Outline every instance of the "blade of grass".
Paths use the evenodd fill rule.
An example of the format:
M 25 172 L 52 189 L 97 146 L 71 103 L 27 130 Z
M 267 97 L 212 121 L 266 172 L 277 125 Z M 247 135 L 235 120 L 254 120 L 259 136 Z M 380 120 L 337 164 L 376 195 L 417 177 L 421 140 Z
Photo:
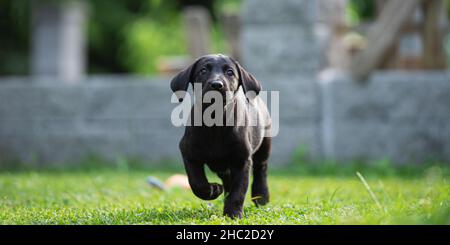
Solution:
M 369 185 L 363 176 L 358 172 L 356 172 L 356 174 L 363 184 L 373 200 L 376 204 L 379 209 L 383 211 L 385 211 L 385 209 L 383 209 L 375 194 L 374 194 Z
M 337 187 L 332 194 L 329 200 L 330 204 L 331 203 L 338 190 L 341 188 L 339 187 Z

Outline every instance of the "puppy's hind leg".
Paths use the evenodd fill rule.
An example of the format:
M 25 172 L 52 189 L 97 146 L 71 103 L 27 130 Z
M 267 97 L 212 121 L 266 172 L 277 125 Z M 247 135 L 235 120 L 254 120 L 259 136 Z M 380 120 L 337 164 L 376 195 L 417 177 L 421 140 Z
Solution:
M 252 199 L 256 206 L 268 204 L 269 200 L 269 191 L 267 182 L 267 178 L 268 160 L 271 148 L 271 138 L 265 137 L 259 149 L 254 154 L 252 157 L 253 161 L 253 180 L 251 193 Z

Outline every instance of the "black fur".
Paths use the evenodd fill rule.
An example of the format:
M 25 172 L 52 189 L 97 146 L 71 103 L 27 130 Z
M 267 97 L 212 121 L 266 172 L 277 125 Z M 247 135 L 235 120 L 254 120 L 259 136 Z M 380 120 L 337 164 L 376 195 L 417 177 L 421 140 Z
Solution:
M 267 172 L 268 160 L 271 148 L 271 138 L 265 136 L 270 127 L 270 119 L 267 108 L 259 96 L 245 96 L 243 92 L 252 92 L 256 95 L 261 91 L 261 84 L 237 62 L 231 58 L 223 55 L 208 55 L 200 58 L 173 78 L 171 88 L 174 92 L 187 90 L 190 83 L 203 85 L 203 93 L 212 90 L 217 90 L 223 94 L 227 91 L 231 91 L 235 95 L 225 103 L 245 108 L 242 119 L 246 122 L 241 126 L 187 126 L 179 145 L 191 188 L 196 196 L 205 200 L 215 199 L 225 191 L 224 214 L 232 218 L 242 217 L 244 199 L 248 188 L 250 172 L 253 172 L 252 199 L 256 205 L 265 205 L 269 200 L 269 193 L 267 183 Z M 223 183 L 209 183 L 205 175 L 205 164 L 220 177 Z M 212 88 L 212 81 L 220 82 L 224 85 L 220 89 Z M 248 122 L 257 120 L 261 123 L 257 126 L 249 126 Z M 257 113 L 250 113 L 250 109 L 254 109 Z

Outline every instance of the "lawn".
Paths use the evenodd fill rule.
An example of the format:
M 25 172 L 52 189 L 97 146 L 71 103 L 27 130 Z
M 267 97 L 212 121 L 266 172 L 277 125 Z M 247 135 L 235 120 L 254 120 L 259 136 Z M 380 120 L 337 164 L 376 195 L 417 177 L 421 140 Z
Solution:
M 256 208 L 248 197 L 246 201 L 244 219 L 232 220 L 222 216 L 223 196 L 211 202 L 199 200 L 189 191 L 174 189 L 164 192 L 150 187 L 145 180 L 150 174 L 163 180 L 172 174 L 183 170 L 121 170 L 107 169 L 70 171 L 66 170 L 50 171 L 46 170 L 16 171 L 0 171 L 0 224 L 450 224 L 450 190 L 448 168 L 442 167 L 427 167 L 407 173 L 391 169 L 380 171 L 362 168 L 348 168 L 344 171 L 336 168 L 317 171 L 294 168 L 285 170 L 271 170 L 269 180 L 272 201 L 267 206 Z M 367 188 L 356 174 L 357 170 L 363 175 L 374 195 L 371 196 Z M 218 179 L 210 175 L 210 179 L 217 181 Z

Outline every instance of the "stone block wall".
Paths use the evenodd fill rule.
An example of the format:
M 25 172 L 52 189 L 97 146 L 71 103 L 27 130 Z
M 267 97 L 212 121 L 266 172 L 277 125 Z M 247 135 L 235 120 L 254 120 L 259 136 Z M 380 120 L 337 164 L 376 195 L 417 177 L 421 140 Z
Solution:
M 182 134 L 182 129 L 173 127 L 170 121 L 170 112 L 175 105 L 170 103 L 171 92 L 168 84 L 169 78 L 161 78 L 145 79 L 132 77 L 114 76 L 104 76 L 102 77 L 92 77 L 78 84 L 69 85 L 50 79 L 40 81 L 24 78 L 2 79 L 0 83 L 0 157 L 13 156 L 27 162 L 38 162 L 44 164 L 55 164 L 68 162 L 75 163 L 79 160 L 90 155 L 101 156 L 111 160 L 119 157 L 135 157 L 146 160 L 177 159 L 179 155 L 177 143 Z
M 360 160 L 372 161 L 388 159 L 396 163 L 421 163 L 429 161 L 450 161 L 450 73 L 444 72 L 391 72 L 376 72 L 367 83 L 359 83 L 347 78 L 337 76 L 332 79 L 324 79 L 320 81 L 321 114 L 322 122 L 321 134 L 324 157 L 341 161 Z

